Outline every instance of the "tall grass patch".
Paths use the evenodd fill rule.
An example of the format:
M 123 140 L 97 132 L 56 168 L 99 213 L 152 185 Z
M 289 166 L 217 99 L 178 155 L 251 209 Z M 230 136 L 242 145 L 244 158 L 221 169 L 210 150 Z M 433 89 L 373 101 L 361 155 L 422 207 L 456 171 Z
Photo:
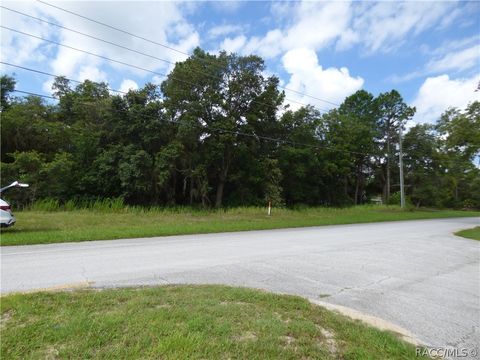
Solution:
M 153 207 L 149 208 L 124 205 L 121 199 L 109 199 L 81 203 L 59 205 L 55 202 L 46 202 L 35 205 L 38 210 L 14 211 L 18 221 L 13 227 L 1 230 L 0 245 L 15 245 L 113 239 L 178 235 L 186 234 L 257 230 L 360 223 L 387 221 L 479 216 L 480 212 L 470 211 L 435 210 L 403 210 L 396 206 L 386 206 L 370 205 L 342 208 L 303 208 L 299 210 L 284 208 L 273 208 L 270 216 L 263 207 L 244 207 L 213 210 L 187 207 L 175 207 L 171 208 Z

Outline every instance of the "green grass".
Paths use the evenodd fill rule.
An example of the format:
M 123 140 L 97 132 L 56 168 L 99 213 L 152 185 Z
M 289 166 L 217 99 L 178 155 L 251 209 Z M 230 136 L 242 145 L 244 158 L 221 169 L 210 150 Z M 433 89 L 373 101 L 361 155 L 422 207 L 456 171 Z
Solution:
M 369 205 L 345 208 L 307 208 L 298 210 L 286 209 L 273 209 L 271 217 L 266 214 L 266 209 L 253 207 L 235 208 L 223 210 L 198 210 L 186 208 L 160 209 L 162 208 L 146 209 L 125 207 L 120 209 L 104 210 L 87 209 L 66 211 L 26 211 L 16 212 L 17 222 L 15 226 L 1 230 L 0 245 L 17 245 L 82 241 L 125 238 L 146 237 L 202 233 L 210 233 L 232 231 L 269 229 L 312 226 L 404 220 L 442 218 L 451 217 L 480 216 L 480 212 L 444 210 L 402 210 L 398 207 Z
M 249 289 L 220 286 L 161 286 L 163 287 L 58 292 L 8 295 L 2 298 L 1 319 L 1 358 L 6 359 L 239 359 L 419 359 L 415 354 L 415 347 L 400 340 L 393 333 L 381 331 L 314 305 L 299 297 L 277 295 Z
M 470 229 L 463 230 L 455 233 L 455 235 L 460 236 L 467 238 L 476 240 L 480 240 L 480 226 L 478 227 L 477 227 Z

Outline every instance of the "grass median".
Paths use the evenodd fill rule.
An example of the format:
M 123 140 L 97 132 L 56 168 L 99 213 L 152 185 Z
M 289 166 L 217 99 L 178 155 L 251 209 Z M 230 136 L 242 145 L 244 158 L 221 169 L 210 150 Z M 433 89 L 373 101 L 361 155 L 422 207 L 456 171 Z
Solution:
M 445 218 L 454 217 L 480 216 L 480 212 L 445 210 L 403 210 L 395 206 L 369 206 L 342 208 L 308 208 L 297 210 L 281 208 L 273 210 L 269 217 L 265 208 L 247 207 L 218 210 L 197 210 L 189 208 L 160 209 L 124 208 L 113 211 L 88 210 L 90 209 L 63 211 L 26 211 L 16 212 L 17 222 L 12 228 L 2 229 L 0 245 L 19 245 L 115 239 L 205 233 L 270 229 L 313 226 L 404 220 Z
M 471 239 L 480 241 L 480 226 L 478 227 L 477 227 L 470 229 L 463 230 L 455 233 L 455 235 Z
M 314 305 L 299 297 L 278 295 L 249 289 L 220 286 L 164 286 L 160 287 L 74 291 L 9 295 L 2 298 L 2 322 L 1 359 L 81 359 L 93 358 L 102 359 L 338 359 L 417 359 L 414 346 L 399 339 L 395 334 L 379 330 Z

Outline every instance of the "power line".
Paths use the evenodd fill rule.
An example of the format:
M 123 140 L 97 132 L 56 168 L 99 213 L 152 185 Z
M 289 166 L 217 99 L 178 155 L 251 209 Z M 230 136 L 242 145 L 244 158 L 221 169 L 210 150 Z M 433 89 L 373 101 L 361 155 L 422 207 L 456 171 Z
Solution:
M 84 19 L 98 24 L 134 37 L 154 44 L 176 52 L 185 55 L 190 56 L 189 54 L 161 43 L 156 42 L 154 41 L 132 33 L 110 25 L 87 17 L 69 10 L 60 7 L 40 0 L 36 0 L 43 4 L 57 9 Z
M 140 70 L 164 77 L 168 77 L 168 74 L 160 73 L 156 71 L 148 69 L 135 65 L 131 64 L 118 60 L 117 60 L 85 50 L 81 49 L 52 40 L 18 30 L 7 27 L 3 25 L 0 25 L 1 28 L 27 36 L 41 40 L 59 46 L 63 47 L 80 52 L 112 62 L 113 62 Z M 183 80 L 178 80 L 183 82 L 188 83 Z M 194 84 L 189 83 L 192 85 Z
M 162 58 L 156 57 L 156 56 L 139 51 L 101 38 L 73 29 L 67 27 L 47 20 L 30 15 L 4 6 L 0 5 L 0 8 L 2 8 L 15 13 L 31 18 L 35 20 L 49 24 L 49 25 L 58 27 L 77 34 L 96 40 L 102 42 L 118 47 L 123 49 L 129 51 L 148 57 L 170 64 L 175 65 L 175 62 L 170 61 Z
M 59 98 L 52 96 L 45 95 L 32 92 L 15 89 L 13 92 L 21 93 L 23 94 L 40 97 L 42 98 L 46 98 L 50 99 L 59 100 Z
M 112 62 L 120 64 L 125 66 L 130 67 L 153 74 L 158 76 L 165 77 L 169 77 L 169 75 L 152 70 L 139 66 L 132 64 L 119 60 L 114 59 L 68 45 L 52 40 L 18 30 L 2 25 L 0 27 L 10 31 L 34 38 L 59 46 L 63 47 L 80 52 Z M 185 80 L 170 76 L 171 79 L 177 81 L 194 86 L 196 86 L 196 84 Z M 276 108 L 276 106 L 269 104 L 256 100 L 252 100 L 252 103 L 258 104 L 273 108 Z M 286 100 L 300 104 L 303 106 L 307 106 L 307 104 L 304 104 L 291 99 L 285 98 Z
M 50 25 L 58 27 L 86 37 L 118 47 L 128 51 L 132 52 L 148 57 L 173 65 L 175 65 L 175 63 L 171 61 L 157 57 L 153 55 L 142 52 L 104 39 L 81 32 L 47 20 L 43 19 L 0 5 L 0 7 L 7 10 L 33 19 L 42 22 L 46 23 Z M 195 73 L 206 75 L 213 79 L 221 79 L 221 77 L 217 77 L 203 72 L 194 70 Z M 307 106 L 308 104 L 303 103 L 296 100 L 285 98 L 289 101 L 298 104 L 302 106 Z M 328 110 L 315 106 L 318 110 L 323 111 L 328 111 Z M 278 88 L 282 86 L 277 85 Z
M 186 52 L 179 50 L 169 46 L 130 32 L 122 29 L 88 17 L 80 14 L 52 4 L 46 2 L 41 0 L 37 0 L 38 2 L 56 9 L 70 14 L 84 19 L 91 22 L 104 26 L 113 30 L 117 31 L 153 44 L 160 46 L 188 57 L 191 55 Z M 336 106 L 341 106 L 335 103 L 318 97 L 279 85 L 278 86 L 279 88 L 296 93 L 300 95 L 304 96 L 320 101 Z
M 0 64 L 3 64 L 8 66 L 15 67 L 20 69 L 45 75 L 53 77 L 62 77 L 71 82 L 81 84 L 84 82 L 77 80 L 73 79 L 62 76 L 49 73 L 35 69 L 30 68 L 18 65 L 0 61 Z M 127 94 L 127 92 L 126 92 L 108 87 L 108 90 L 114 92 L 123 94 Z M 93 82 L 97 84 L 99 83 Z
M 350 150 L 333 148 L 329 146 L 321 145 L 323 146 L 309 144 L 295 141 L 265 136 L 238 131 L 209 126 L 207 130 L 221 132 L 226 133 L 253 138 L 257 140 L 262 140 L 274 142 L 278 144 L 280 143 L 287 144 L 295 146 L 299 146 L 306 147 L 319 150 L 330 150 L 336 152 L 340 152 L 359 155 L 370 156 L 373 154 L 369 154 Z M 14 92 L 16 92 L 48 99 L 60 100 L 60 98 L 26 91 L 20 90 L 15 89 Z M 147 116 L 143 115 L 144 117 L 157 120 L 169 122 L 173 124 L 178 124 L 178 122 L 171 120 L 165 119 L 161 119 L 157 117 Z M 89 102 L 82 101 L 80 102 L 91 105 L 95 103 Z
M 2 64 L 13 67 L 18 68 L 23 70 L 53 77 L 57 78 L 61 77 L 71 82 L 73 82 L 78 84 L 82 84 L 85 82 L 79 80 L 73 79 L 63 76 L 50 73 L 39 70 L 26 67 L 6 62 L 0 61 L 0 64 Z M 124 91 L 107 87 L 107 90 L 125 95 L 129 93 Z M 94 82 L 93 83 L 98 85 L 102 83 Z

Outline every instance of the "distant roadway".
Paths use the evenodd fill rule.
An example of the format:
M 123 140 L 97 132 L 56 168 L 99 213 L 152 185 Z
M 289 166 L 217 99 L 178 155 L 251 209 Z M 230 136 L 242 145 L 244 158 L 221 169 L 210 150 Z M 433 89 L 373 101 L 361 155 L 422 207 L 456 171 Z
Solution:
M 193 283 L 226 284 L 265 289 L 273 292 L 300 295 L 315 301 L 344 306 L 385 320 L 410 331 L 415 338 L 427 345 L 472 348 L 480 343 L 480 242 L 454 236 L 452 232 L 480 225 L 480 218 L 452 218 L 452 219 L 408 221 L 227 233 L 40 245 L 1 247 L 1 295 L 11 292 L 84 287 L 106 287 L 140 285 Z

